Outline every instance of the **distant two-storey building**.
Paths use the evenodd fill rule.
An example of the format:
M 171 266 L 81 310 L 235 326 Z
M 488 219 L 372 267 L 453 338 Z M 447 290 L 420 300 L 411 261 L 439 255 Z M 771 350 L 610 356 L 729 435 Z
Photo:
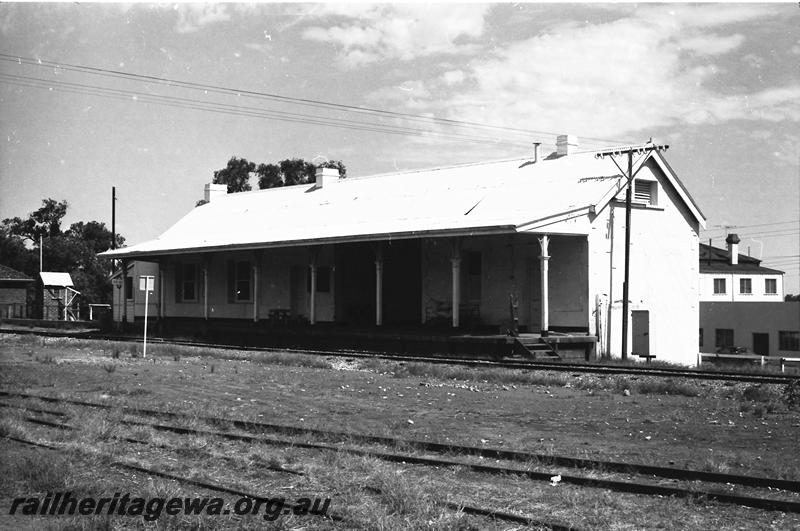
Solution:
M 730 233 L 727 238 L 728 249 L 722 249 L 700 243 L 700 302 L 770 302 L 783 301 L 783 271 L 767 268 L 760 265 L 761 260 L 738 253 L 739 236 Z
M 727 250 L 700 243 L 699 264 L 700 323 L 699 334 L 700 352 L 712 353 L 732 347 L 744 347 L 756 354 L 768 356 L 796 356 L 800 348 L 800 302 L 784 302 L 783 271 L 763 267 L 760 260 L 739 253 L 738 245 L 740 241 L 736 234 L 729 234 L 726 240 Z

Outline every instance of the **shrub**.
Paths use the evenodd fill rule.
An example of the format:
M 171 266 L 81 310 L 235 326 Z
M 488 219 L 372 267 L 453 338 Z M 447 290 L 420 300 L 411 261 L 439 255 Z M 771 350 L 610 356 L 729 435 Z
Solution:
M 784 401 L 788 407 L 793 408 L 800 406 L 800 380 L 794 379 L 788 382 L 783 390 L 783 397 Z
M 742 391 L 742 399 L 757 402 L 767 402 L 774 398 L 773 393 L 767 388 L 760 384 L 758 385 L 753 385 L 749 386 Z

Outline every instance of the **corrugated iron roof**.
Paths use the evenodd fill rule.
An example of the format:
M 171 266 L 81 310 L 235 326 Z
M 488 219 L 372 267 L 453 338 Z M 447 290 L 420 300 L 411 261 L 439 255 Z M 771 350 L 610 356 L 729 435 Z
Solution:
M 0 281 L 9 281 L 30 282 L 35 281 L 23 273 L 4 265 L 0 264 Z
M 240 249 L 328 242 L 411 237 L 438 234 L 472 234 L 534 230 L 540 225 L 546 225 L 549 233 L 587 234 L 589 229 L 587 214 L 620 187 L 621 175 L 610 159 L 595 159 L 593 153 L 582 153 L 521 166 L 527 159 L 496 161 L 333 181 L 320 188 L 314 185 L 302 185 L 226 195 L 196 208 L 156 239 L 102 254 L 106 257 L 128 256 L 132 257 L 220 249 Z
M 40 272 L 40 277 L 45 287 L 46 286 L 71 287 L 74 285 L 69 273 L 61 272 Z
M 725 249 L 714 247 L 707 244 L 700 244 L 699 249 L 699 269 L 700 273 L 713 273 L 778 274 L 784 274 L 783 271 L 760 266 L 761 260 L 742 254 L 738 254 L 738 264 L 734 265 L 730 264 L 729 252 Z

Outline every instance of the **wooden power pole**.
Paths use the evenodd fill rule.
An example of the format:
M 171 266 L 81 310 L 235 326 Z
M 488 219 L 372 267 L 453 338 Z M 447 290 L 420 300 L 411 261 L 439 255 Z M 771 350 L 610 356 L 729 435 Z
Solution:
M 630 275 L 630 249 L 631 227 L 632 191 L 634 177 L 644 166 L 653 151 L 665 151 L 670 146 L 666 145 L 653 145 L 652 140 L 642 145 L 621 147 L 596 153 L 597 158 L 610 157 L 615 164 L 626 178 L 626 187 L 625 206 L 626 210 L 625 223 L 625 245 L 623 290 L 622 301 L 623 305 L 622 318 L 621 345 L 622 349 L 621 356 L 624 361 L 628 358 L 629 301 Z M 623 169 L 616 159 L 624 157 L 627 159 L 627 172 Z M 633 168 L 634 164 L 633 159 L 634 154 L 641 155 L 638 164 L 638 169 L 634 172 Z M 614 300 L 609 300 L 612 305 Z

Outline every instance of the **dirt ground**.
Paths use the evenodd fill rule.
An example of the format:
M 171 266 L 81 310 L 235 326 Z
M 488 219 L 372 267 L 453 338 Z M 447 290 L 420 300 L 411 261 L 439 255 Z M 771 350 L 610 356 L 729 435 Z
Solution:
M 524 384 L 511 376 L 482 379 L 478 369 L 458 380 L 420 370 L 403 363 L 336 358 L 316 362 L 243 354 L 201 352 L 190 349 L 153 349 L 151 358 L 133 357 L 126 347 L 98 341 L 43 340 L 6 335 L 0 337 L 0 389 L 124 405 L 146 407 L 380 435 L 536 452 L 794 479 L 800 479 L 800 455 L 797 450 L 800 431 L 800 411 L 787 407 L 779 385 L 761 386 L 715 382 L 678 382 L 677 390 L 689 386 L 697 396 L 649 391 L 643 395 L 650 378 L 589 376 L 581 374 L 553 377 L 552 385 Z M 770 520 L 770 513 L 764 513 L 763 528 L 776 528 L 800 524 L 793 515 Z M 754 520 L 734 520 L 722 528 L 752 529 Z M 641 524 L 616 523 L 613 517 L 601 527 L 638 529 Z M 541 373 L 543 384 L 552 376 Z

